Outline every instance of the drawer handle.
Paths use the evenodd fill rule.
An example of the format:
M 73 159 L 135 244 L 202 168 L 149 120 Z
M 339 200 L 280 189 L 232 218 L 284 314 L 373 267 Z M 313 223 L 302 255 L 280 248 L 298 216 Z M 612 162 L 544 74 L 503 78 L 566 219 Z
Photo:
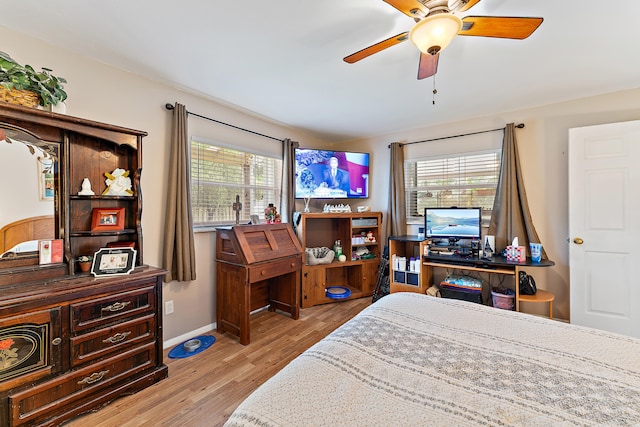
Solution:
M 117 302 L 113 304 L 106 307 L 102 308 L 102 311 L 116 312 L 121 310 L 131 303 L 130 301 L 122 303 L 123 302 Z
M 129 331 L 121 333 L 116 333 L 116 334 L 108 338 L 103 340 L 103 343 L 109 343 L 113 344 L 118 343 L 126 339 L 127 336 L 131 334 L 131 333 L 132 332 Z
M 59 337 L 57 337 L 52 340 L 52 344 L 56 346 L 62 343 L 62 339 Z
M 103 379 L 105 375 L 110 371 L 108 370 L 94 373 L 93 372 L 90 376 L 86 377 L 80 381 L 78 381 L 78 384 L 83 385 L 81 384 L 85 384 L 87 385 L 95 383 Z

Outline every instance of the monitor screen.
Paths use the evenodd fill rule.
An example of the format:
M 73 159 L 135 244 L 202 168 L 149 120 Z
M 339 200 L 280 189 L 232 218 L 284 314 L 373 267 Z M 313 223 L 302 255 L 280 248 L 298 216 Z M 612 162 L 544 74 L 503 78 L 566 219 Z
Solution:
M 295 198 L 315 198 L 328 199 L 369 198 L 368 180 L 369 176 L 369 154 L 315 149 L 299 148 L 295 152 L 295 166 L 296 170 L 295 191 Z
M 426 237 L 435 238 L 472 239 L 481 237 L 481 208 L 425 208 L 425 231 Z

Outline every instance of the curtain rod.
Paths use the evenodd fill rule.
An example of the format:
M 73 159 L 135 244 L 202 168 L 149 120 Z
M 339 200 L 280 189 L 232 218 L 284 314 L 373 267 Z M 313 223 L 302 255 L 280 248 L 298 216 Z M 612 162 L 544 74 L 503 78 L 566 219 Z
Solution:
M 504 126 L 503 128 L 499 128 L 493 129 L 474 132 L 449 136 L 430 139 L 405 143 L 400 144 L 400 146 L 410 145 L 419 143 L 430 142 L 434 141 L 461 137 L 479 134 L 505 130 Z M 521 129 L 525 127 L 525 123 L 520 123 L 515 125 L 515 127 Z M 390 145 L 387 147 L 389 148 L 392 146 Z
M 211 121 L 239 130 L 250 133 L 267 138 L 282 142 L 285 140 L 277 138 L 257 132 L 250 130 L 237 126 L 230 124 L 208 117 L 187 111 L 187 114 Z M 168 110 L 174 110 L 175 106 L 167 102 L 164 107 Z

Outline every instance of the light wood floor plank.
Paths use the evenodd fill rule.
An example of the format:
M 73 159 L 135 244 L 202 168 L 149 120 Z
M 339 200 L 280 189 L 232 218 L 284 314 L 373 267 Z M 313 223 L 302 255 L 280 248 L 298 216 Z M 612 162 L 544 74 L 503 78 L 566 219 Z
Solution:
M 212 332 L 217 341 L 210 349 L 186 359 L 168 359 L 168 349 L 163 358 L 169 369 L 169 378 L 133 395 L 120 398 L 99 411 L 81 416 L 67 423 L 66 427 L 170 427 L 179 426 L 202 427 L 221 426 L 240 403 L 253 391 L 297 356 L 371 303 L 370 297 L 302 309 L 300 319 L 294 320 L 286 315 L 264 311 L 253 314 L 251 321 L 251 343 L 247 346 L 240 345 L 237 338 Z

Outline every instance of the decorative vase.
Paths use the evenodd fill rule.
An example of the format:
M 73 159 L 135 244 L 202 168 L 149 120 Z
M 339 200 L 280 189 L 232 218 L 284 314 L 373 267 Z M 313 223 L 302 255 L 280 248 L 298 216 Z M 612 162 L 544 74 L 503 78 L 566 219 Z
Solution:
M 66 114 L 66 103 L 63 101 L 61 101 L 54 105 L 49 104 L 46 110 L 49 111 L 60 114 Z

